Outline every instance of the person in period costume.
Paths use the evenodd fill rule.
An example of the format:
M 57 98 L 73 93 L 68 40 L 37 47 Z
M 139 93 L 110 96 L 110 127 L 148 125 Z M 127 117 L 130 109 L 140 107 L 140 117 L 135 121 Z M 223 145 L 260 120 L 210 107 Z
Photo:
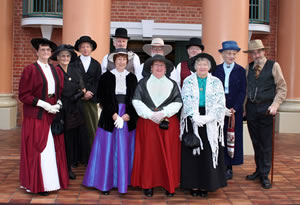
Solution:
M 85 125 L 87 129 L 87 139 L 92 147 L 96 131 L 98 119 L 97 98 L 96 93 L 97 95 L 97 90 L 99 81 L 101 74 L 101 66 L 98 61 L 90 56 L 91 52 L 97 48 L 97 43 L 88 36 L 81 36 L 76 42 L 74 48 L 82 54 L 74 61 L 75 62 L 70 64 L 71 67 L 75 67 L 78 71 L 80 75 L 83 80 L 83 87 L 86 91 L 82 99 L 83 109 L 84 113 Z
M 187 147 L 183 138 L 181 149 L 181 188 L 191 190 L 192 196 L 208 197 L 208 191 L 215 191 L 219 188 L 226 186 L 224 156 L 223 148 L 224 144 L 223 133 L 223 129 L 225 113 L 225 98 L 223 86 L 220 80 L 209 73 L 209 69 L 213 69 L 216 65 L 214 58 L 210 55 L 206 53 L 201 53 L 188 60 L 194 67 L 196 72 L 187 77 L 184 81 L 182 89 L 183 110 L 181 116 L 181 130 L 180 137 L 186 137 L 185 133 L 195 134 L 193 135 L 200 140 L 199 147 L 193 148 Z
M 252 174 L 246 177 L 247 180 L 254 180 L 259 178 L 263 188 L 268 189 L 272 187 L 272 185 L 268 177 L 270 171 L 272 158 L 272 140 L 273 120 L 273 116 L 276 115 L 278 108 L 286 97 L 287 90 L 287 86 L 281 70 L 280 65 L 276 62 L 269 60 L 265 57 L 265 48 L 261 40 L 250 40 L 248 50 L 243 52 L 251 53 L 250 54 L 253 60 L 246 68 L 247 76 L 247 91 L 246 112 L 246 116 L 249 133 L 253 144 L 256 168 L 256 171 Z
M 31 40 L 31 44 L 36 50 L 38 58 L 36 62 L 25 67 L 22 73 L 19 85 L 19 99 L 23 104 L 23 118 L 21 140 L 20 173 L 20 177 L 21 187 L 32 193 L 38 193 L 44 196 L 49 195 L 49 192 L 67 188 L 69 182 L 66 158 L 65 152 L 64 135 L 53 135 L 50 127 L 56 113 L 58 113 L 62 104 L 59 98 L 61 94 L 63 86 L 63 73 L 59 69 L 48 63 L 49 58 L 52 50 L 56 49 L 56 44 L 49 40 L 44 38 L 36 38 Z
M 234 155 L 232 159 L 229 155 L 227 148 L 227 143 L 225 143 L 224 155 L 225 159 L 225 163 L 227 167 L 226 174 L 226 179 L 232 179 L 233 176 L 232 165 L 238 165 L 243 164 L 243 106 L 245 98 L 246 92 L 246 72 L 244 68 L 238 64 L 234 62 L 238 52 L 240 51 L 240 49 L 235 41 L 225 41 L 222 43 L 222 47 L 219 51 L 223 58 L 224 62 L 216 67 L 216 70 L 212 74 L 217 77 L 222 81 L 225 93 L 226 101 L 226 106 L 229 110 L 226 110 L 227 117 L 225 117 L 224 130 L 224 139 L 227 139 L 227 135 L 228 121 L 232 111 L 235 116 L 235 134 Z
M 148 75 L 140 81 L 136 89 L 133 99 L 133 104 L 139 116 L 137 124 L 136 135 L 135 155 L 131 181 L 133 186 L 138 186 L 144 189 L 144 195 L 151 197 L 153 194 L 153 187 L 163 187 L 166 191 L 166 196 L 173 196 L 175 192 L 175 188 L 179 186 L 180 172 L 180 159 L 179 120 L 176 115 L 182 106 L 182 102 L 179 89 L 175 81 L 168 78 L 174 67 L 173 64 L 162 55 L 156 55 L 146 61 L 144 67 L 144 71 L 147 71 Z
M 195 56 L 204 51 L 204 46 L 202 43 L 202 42 L 201 38 L 193 37 L 192 39 L 191 37 L 186 47 L 186 50 L 188 54 L 189 59 Z M 189 76 L 192 72 L 196 72 L 194 70 L 192 71 L 190 70 L 188 65 L 188 61 L 187 60 L 179 63 L 176 68 L 177 76 L 177 82 L 180 86 L 182 89 L 183 82 L 185 78 Z
M 108 195 L 111 189 L 115 187 L 118 188 L 118 191 L 123 194 L 127 192 L 127 189 L 130 184 L 131 172 L 133 164 L 135 137 L 135 132 L 137 116 L 132 104 L 132 99 L 137 83 L 137 79 L 134 74 L 126 70 L 126 65 L 133 57 L 132 53 L 123 48 L 119 48 L 109 55 L 108 60 L 115 63 L 115 68 L 104 73 L 101 77 L 98 91 L 102 110 L 96 134 L 89 161 L 83 181 L 83 185 L 96 188 L 103 192 L 103 194 Z
M 172 46 L 168 44 L 164 44 L 164 40 L 160 38 L 153 38 L 151 42 L 151 44 L 145 44 L 143 47 L 143 51 L 150 56 L 153 57 L 156 55 L 166 56 L 167 55 L 172 52 Z M 172 70 L 172 71 L 168 77 L 176 81 L 177 83 L 177 74 L 174 67 Z M 148 71 L 143 69 L 144 68 L 144 64 L 141 64 L 142 75 L 144 76 L 144 77 L 148 75 Z
M 117 28 L 115 31 L 115 35 L 111 36 L 113 37 L 113 46 L 116 48 L 114 49 L 124 48 L 122 49 L 127 49 L 128 40 L 130 39 L 130 38 L 127 33 L 127 29 L 123 28 Z M 126 68 L 126 70 L 135 74 L 138 80 L 140 80 L 142 77 L 142 71 L 140 65 L 140 60 L 138 55 L 131 51 L 128 51 L 130 55 L 133 55 L 133 58 L 128 61 Z M 104 57 L 101 64 L 102 68 L 102 73 L 106 72 L 107 70 L 111 70 L 115 68 L 115 67 L 114 63 L 109 61 L 108 58 L 109 54 L 108 54 L 104 56 Z
M 63 105 L 64 127 L 64 131 L 66 150 L 69 178 L 74 180 L 76 177 L 70 166 L 79 162 L 87 164 L 90 151 L 89 142 L 84 138 L 86 130 L 85 130 L 81 99 L 86 91 L 86 88 L 81 89 L 83 83 L 78 70 L 69 67 L 69 62 L 76 60 L 77 56 L 74 51 L 74 47 L 70 45 L 62 44 L 55 51 L 52 55 L 51 59 L 58 62 L 59 69 L 63 72 L 64 76 L 64 85 L 62 93 L 61 98 Z

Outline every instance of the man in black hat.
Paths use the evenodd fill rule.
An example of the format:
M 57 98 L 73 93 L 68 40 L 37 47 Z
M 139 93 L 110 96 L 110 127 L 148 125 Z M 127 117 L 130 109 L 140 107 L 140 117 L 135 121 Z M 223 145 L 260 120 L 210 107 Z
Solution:
M 189 59 L 195 56 L 204 51 L 204 46 L 201 39 L 196 37 L 192 37 L 194 38 L 190 38 L 188 45 L 186 46 L 186 50 L 188 54 Z M 177 83 L 182 87 L 184 79 L 191 74 L 191 71 L 188 66 L 188 62 L 187 61 L 183 61 L 179 63 L 176 68 L 177 76 Z
M 25 67 L 22 73 L 19 85 L 19 98 L 23 105 L 23 117 L 21 143 L 20 170 L 20 181 L 21 185 L 27 192 L 36 193 L 45 196 L 49 195 L 49 192 L 57 190 L 61 188 L 66 189 L 69 182 L 65 154 L 65 148 L 63 135 L 54 135 L 50 127 L 56 113 L 58 113 L 62 105 L 60 99 L 63 86 L 63 72 L 47 62 L 51 55 L 51 51 L 56 49 L 56 44 L 49 40 L 44 38 L 36 38 L 31 40 L 31 44 L 35 48 L 38 59 L 36 62 Z
M 82 89 L 87 89 L 82 99 L 84 113 L 85 123 L 88 133 L 88 139 L 91 147 L 93 142 L 96 131 L 98 119 L 97 98 L 96 94 L 98 88 L 98 84 L 101 74 L 101 66 L 99 62 L 90 56 L 92 52 L 98 47 L 95 41 L 90 38 L 92 37 L 86 36 L 81 36 L 76 42 L 74 46 L 75 50 L 79 51 L 81 54 L 73 63 L 69 65 L 76 68 L 80 74 L 83 80 L 83 85 Z
M 127 34 L 127 30 L 124 28 L 117 28 L 113 37 L 113 44 L 115 48 L 115 49 L 122 48 L 127 49 L 128 40 L 130 39 Z M 136 54 L 131 51 L 129 51 L 133 57 L 132 59 L 128 61 L 128 63 L 126 67 L 126 70 L 135 74 L 138 80 L 140 80 L 142 77 L 142 71 L 140 67 L 140 60 L 137 54 Z M 111 70 L 116 67 L 114 65 L 112 62 L 108 61 L 108 56 L 110 54 L 108 54 L 106 55 L 105 55 L 102 61 L 102 73 L 106 72 L 107 70 Z

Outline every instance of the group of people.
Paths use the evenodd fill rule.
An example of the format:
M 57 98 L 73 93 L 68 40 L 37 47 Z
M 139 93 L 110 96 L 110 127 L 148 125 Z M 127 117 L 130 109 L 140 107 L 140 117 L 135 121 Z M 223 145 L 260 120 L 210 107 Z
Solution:
M 77 178 L 72 169 L 80 163 L 87 167 L 83 180 L 83 186 L 94 187 L 107 196 L 112 188 L 117 188 L 120 193 L 125 194 L 129 185 L 141 187 L 147 197 L 152 197 L 155 187 L 164 187 L 167 196 L 172 197 L 177 187 L 190 190 L 192 196 L 207 197 L 208 192 L 216 190 L 227 185 L 227 181 L 233 178 L 232 165 L 243 164 L 243 117 L 246 113 L 247 122 L 255 153 L 256 171 L 245 178 L 251 180 L 260 179 L 263 188 L 272 188 L 268 178 L 272 155 L 272 115 L 275 115 L 286 94 L 286 85 L 279 64 L 265 58 L 265 48 L 260 40 L 250 41 L 248 50 L 254 61 L 245 69 L 234 61 L 240 49 L 235 41 L 224 41 L 219 51 L 225 62 L 217 66 L 213 56 L 203 52 L 204 46 L 200 38 L 191 38 L 186 47 L 189 59 L 178 64 L 176 68 L 165 56 L 173 50 L 160 38 L 154 38 L 151 43 L 143 46 L 143 49 L 150 57 L 141 65 L 138 55 L 127 49 L 128 37 L 126 28 L 117 28 L 113 40 L 115 51 L 105 56 L 101 64 L 90 55 L 97 48 L 97 44 L 90 36 L 82 36 L 76 41 L 74 46 L 63 44 L 57 47 L 52 41 L 42 38 L 32 39 L 31 44 L 36 50 L 38 61 L 25 67 L 19 85 L 19 98 L 23 105 L 23 115 L 20 172 L 21 187 L 32 193 L 47 195 L 52 191 L 67 188 L 70 179 Z M 234 155 L 229 155 L 227 144 L 227 127 L 232 116 L 235 117 L 235 136 Z M 63 120 L 64 131 L 58 134 L 52 130 L 54 119 L 59 116 Z M 48 63 L 49 59 L 57 62 L 57 66 Z M 101 113 L 98 121 L 98 102 L 101 109 Z M 75 49 L 82 55 L 77 56 Z M 243 109 L 246 98 L 246 110 Z

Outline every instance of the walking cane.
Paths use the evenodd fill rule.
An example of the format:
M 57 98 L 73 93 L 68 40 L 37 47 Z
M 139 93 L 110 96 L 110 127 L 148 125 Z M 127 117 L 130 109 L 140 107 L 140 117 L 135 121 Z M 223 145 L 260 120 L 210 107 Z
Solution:
M 274 143 L 275 139 L 275 116 L 276 115 L 272 116 L 273 120 L 272 136 L 272 158 L 271 173 L 271 183 L 273 186 L 273 179 L 274 163 L 274 149 L 275 145 L 274 147 L 275 141 Z

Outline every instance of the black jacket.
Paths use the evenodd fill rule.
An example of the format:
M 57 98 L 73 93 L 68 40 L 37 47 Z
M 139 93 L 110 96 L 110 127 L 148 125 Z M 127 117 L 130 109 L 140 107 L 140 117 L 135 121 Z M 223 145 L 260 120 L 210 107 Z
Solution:
M 92 102 L 97 102 L 97 98 L 96 96 L 97 92 L 98 84 L 101 74 L 101 66 L 98 61 L 93 58 L 91 58 L 91 63 L 86 73 L 85 70 L 81 60 L 80 61 L 80 57 L 78 57 L 74 62 L 69 65 L 71 67 L 75 67 L 78 71 L 81 76 L 83 83 L 81 86 L 82 88 L 86 88 L 87 91 L 90 91 L 95 94 L 94 95 L 90 100 Z
M 100 127 L 107 131 L 112 132 L 115 126 L 112 117 L 114 113 L 118 113 L 118 103 L 116 99 L 115 89 L 116 85 L 116 80 L 115 75 L 108 71 L 101 76 L 97 95 L 99 100 L 102 107 L 102 111 L 98 125 Z M 136 129 L 137 114 L 132 104 L 132 100 L 137 83 L 136 75 L 129 73 L 126 77 L 126 88 L 127 86 L 126 95 L 126 113 L 130 116 L 130 120 L 128 122 L 128 130 L 130 131 Z

